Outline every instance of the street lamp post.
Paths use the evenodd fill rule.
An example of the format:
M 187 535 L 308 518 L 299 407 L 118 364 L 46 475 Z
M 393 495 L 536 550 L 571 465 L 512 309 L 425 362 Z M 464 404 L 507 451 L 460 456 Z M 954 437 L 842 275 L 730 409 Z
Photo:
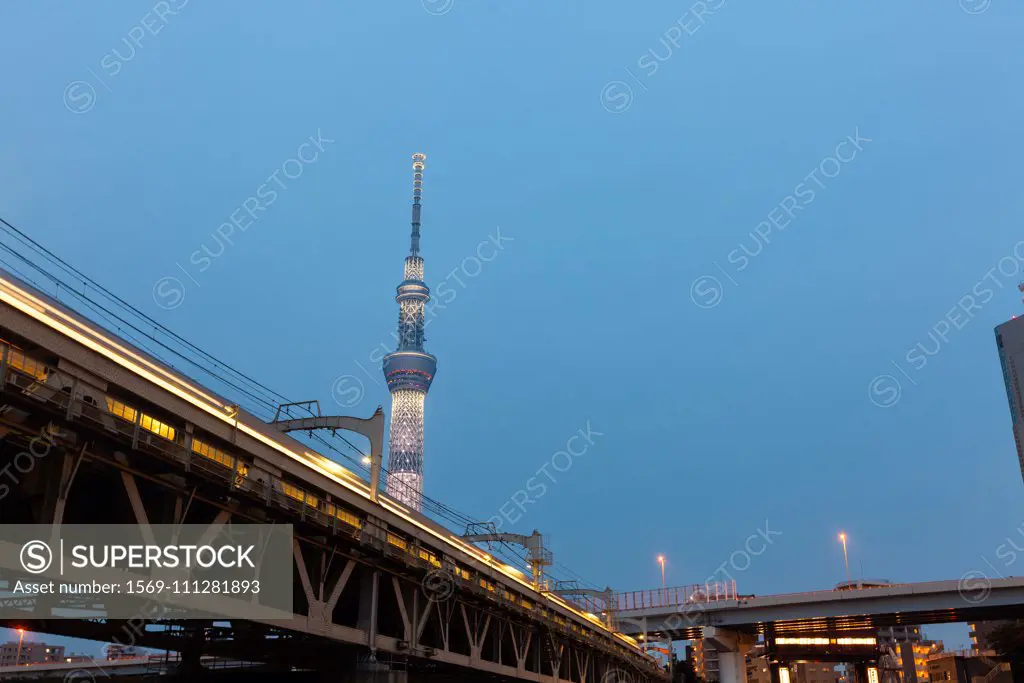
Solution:
M 852 583 L 850 574 L 848 558 L 847 547 L 847 536 L 844 532 L 840 532 L 839 539 L 842 543 L 844 552 L 844 558 L 846 573 L 847 580 L 848 584 Z
M 16 656 L 16 660 L 15 665 L 16 667 L 20 665 L 20 657 L 22 649 L 23 640 L 25 631 L 21 628 L 18 629 L 19 637 L 19 642 L 17 651 Z
M 658 555 L 657 560 L 660 566 L 661 570 L 662 587 L 666 590 L 665 571 L 665 555 Z

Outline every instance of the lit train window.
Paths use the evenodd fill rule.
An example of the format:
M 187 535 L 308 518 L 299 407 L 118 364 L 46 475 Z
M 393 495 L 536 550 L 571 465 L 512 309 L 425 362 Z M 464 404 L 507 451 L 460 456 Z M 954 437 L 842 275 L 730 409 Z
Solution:
M 357 516 L 346 510 L 340 509 L 338 511 L 338 518 L 347 523 L 355 527 L 360 528 L 362 527 L 362 520 Z
M 397 547 L 403 550 L 407 550 L 408 546 L 408 542 L 404 539 L 392 533 L 388 532 L 387 535 L 387 539 L 388 543 Z
M 311 494 L 306 493 L 297 487 L 286 482 L 282 481 L 281 486 L 282 491 L 288 496 L 301 502 L 304 500 L 306 503 L 312 507 L 318 507 L 318 499 Z
M 127 421 L 134 423 L 137 411 L 133 408 L 125 404 L 110 397 L 106 397 L 107 408 L 110 413 Z
M 135 422 L 136 416 L 140 416 L 139 423 L 140 427 L 163 438 L 173 441 L 175 439 L 176 431 L 173 427 L 151 416 L 141 413 L 134 408 L 108 396 L 106 399 L 107 406 L 110 413 L 129 422 Z
M 440 560 L 432 553 L 422 548 L 418 548 L 418 555 L 421 559 L 425 560 L 430 564 L 435 567 L 440 568 L 441 564 Z
M 173 441 L 175 438 L 175 429 L 172 427 L 146 414 L 142 414 L 140 421 L 140 426 L 145 429 L 163 438 Z
M 360 518 L 350 512 L 331 503 L 327 504 L 327 514 L 332 517 L 334 517 L 354 527 L 358 528 L 362 528 L 362 522 Z
M 27 356 L 20 350 L 12 346 L 4 344 L 9 349 L 8 356 L 8 364 L 14 368 L 32 376 L 41 382 L 46 379 L 48 374 L 47 368 L 41 363 Z
M 234 458 L 218 448 L 193 437 L 192 442 L 192 451 L 204 457 L 220 464 L 228 468 L 234 468 Z

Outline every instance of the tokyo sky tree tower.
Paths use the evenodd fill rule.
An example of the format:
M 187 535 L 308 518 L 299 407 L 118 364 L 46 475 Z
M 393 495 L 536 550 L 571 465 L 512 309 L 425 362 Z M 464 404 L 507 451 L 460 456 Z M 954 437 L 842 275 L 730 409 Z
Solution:
M 392 398 L 387 486 L 387 494 L 414 509 L 420 510 L 422 506 L 424 444 L 424 409 L 425 399 L 436 371 L 436 358 L 424 350 L 424 309 L 430 298 L 429 289 L 424 282 L 424 260 L 419 254 L 421 199 L 425 154 L 413 154 L 413 186 L 412 227 L 410 252 L 404 263 L 404 279 L 398 287 L 396 300 L 399 304 L 398 343 L 396 351 L 384 357 L 383 370 Z

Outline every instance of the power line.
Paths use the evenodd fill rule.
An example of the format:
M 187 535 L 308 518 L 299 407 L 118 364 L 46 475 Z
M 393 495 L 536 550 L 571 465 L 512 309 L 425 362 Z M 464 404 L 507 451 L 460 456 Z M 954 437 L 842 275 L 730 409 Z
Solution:
M 170 337 L 216 365 L 221 366 L 241 378 L 285 402 L 289 402 L 283 396 L 221 361 L 157 321 L 135 308 L 130 304 L 33 240 L 29 236 L 0 216 L 0 222 L 12 236 L 28 246 L 51 262 L 67 272 L 76 276 L 86 285 L 90 285 L 111 300 Z M 264 401 L 273 408 L 273 402 L 269 402 L 264 397 Z M 188 362 L 192 362 L 181 354 L 177 354 Z
M 0 247 L 12 254 L 14 257 L 19 259 L 39 272 L 57 285 L 57 294 L 59 295 L 61 281 L 54 276 L 20 254 L 7 245 L 0 243 Z M 111 316 L 120 321 L 126 322 L 106 309 L 87 298 L 83 297 L 73 290 L 68 288 L 69 292 L 83 299 L 83 303 L 89 307 L 101 317 L 107 317 L 109 322 Z M 131 336 L 118 327 L 117 331 L 144 349 L 152 355 L 155 355 L 152 350 L 145 345 L 145 343 Z M 45 289 L 33 280 L 32 284 L 41 290 Z

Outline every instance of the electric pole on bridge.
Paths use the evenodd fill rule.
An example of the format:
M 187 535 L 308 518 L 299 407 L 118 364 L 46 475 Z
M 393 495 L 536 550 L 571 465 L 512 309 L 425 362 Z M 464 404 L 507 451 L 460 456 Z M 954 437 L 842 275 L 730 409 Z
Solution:
M 370 485 L 370 497 L 375 503 L 378 499 L 383 456 L 384 420 L 382 407 L 378 406 L 374 414 L 369 418 L 358 418 L 347 416 L 325 416 L 321 414 L 319 401 L 314 400 L 279 405 L 274 418 L 270 424 L 281 432 L 327 430 L 333 433 L 340 429 L 358 433 L 366 437 L 370 442 L 370 453 L 362 462 L 369 465 L 371 478 Z M 290 407 L 301 407 L 304 412 L 309 412 L 309 417 L 291 418 L 289 411 Z

